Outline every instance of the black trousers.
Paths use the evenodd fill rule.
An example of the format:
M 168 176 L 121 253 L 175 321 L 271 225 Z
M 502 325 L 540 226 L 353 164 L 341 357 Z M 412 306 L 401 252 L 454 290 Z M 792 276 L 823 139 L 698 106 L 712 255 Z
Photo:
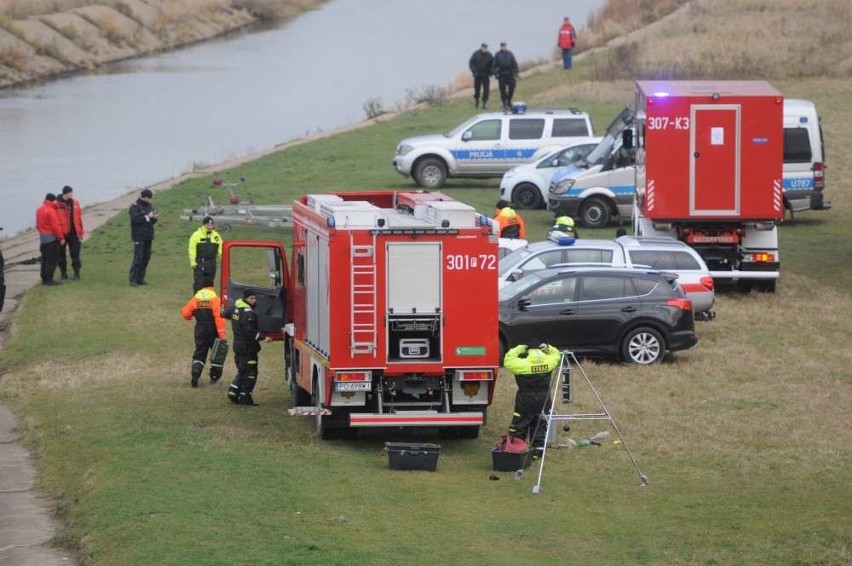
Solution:
M 258 373 L 258 360 L 259 348 L 257 343 L 249 343 L 234 341 L 234 357 L 237 370 L 237 375 L 229 387 L 228 396 L 233 403 L 242 404 L 245 399 L 250 397 L 256 384 Z
M 498 77 L 498 84 L 502 103 L 504 107 L 511 105 L 516 85 L 516 80 L 513 74 L 500 74 Z
M 53 281 L 59 255 L 60 245 L 58 240 L 53 240 L 55 241 L 43 244 L 40 245 L 41 260 L 40 269 L 41 279 L 43 283 Z
M 542 417 L 543 413 L 549 413 L 552 402 L 550 398 L 548 389 L 518 389 L 515 399 L 515 405 L 512 420 L 509 427 L 509 432 L 511 436 L 523 439 L 536 448 L 544 447 L 546 440 L 546 422 Z
M 151 256 L 152 244 L 152 240 L 133 241 L 133 258 L 130 270 L 129 277 L 131 283 L 142 283 L 145 279 L 148 264 Z
M 211 259 L 199 258 L 196 266 L 193 270 L 193 293 L 210 284 L 215 284 L 215 276 L 217 268 L 216 261 L 215 259 Z
M 75 232 L 73 232 L 66 236 L 66 243 L 60 246 L 58 254 L 58 266 L 62 275 L 67 275 L 67 256 L 70 255 L 71 263 L 72 268 L 75 274 L 79 275 L 81 264 L 80 258 L 81 246 L 81 241 Z
M 195 347 L 192 358 L 191 372 L 193 376 L 200 376 L 206 362 L 209 352 L 212 348 L 215 340 L 218 336 L 215 325 L 211 324 L 197 324 L 194 331 Z M 211 366 L 210 373 L 210 378 L 219 378 L 222 374 L 222 368 Z
M 474 75 L 474 97 L 476 101 L 480 101 L 480 92 L 483 106 L 487 103 L 489 97 L 490 85 L 490 79 L 489 75 Z

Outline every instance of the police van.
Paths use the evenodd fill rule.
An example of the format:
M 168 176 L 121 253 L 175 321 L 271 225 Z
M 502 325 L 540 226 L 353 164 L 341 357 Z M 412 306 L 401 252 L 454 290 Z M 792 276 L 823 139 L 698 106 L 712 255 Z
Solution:
M 831 203 L 824 198 L 825 178 L 825 151 L 820 119 L 813 102 L 795 99 L 784 99 L 784 149 L 783 182 L 785 206 L 792 216 L 796 212 L 808 210 L 825 210 L 831 208 Z
M 515 103 L 511 113 L 486 113 L 475 116 L 447 133 L 426 135 L 404 139 L 398 145 L 392 164 L 396 171 L 404 176 L 411 176 L 418 185 L 428 189 L 442 188 L 448 178 L 481 178 L 498 177 L 514 166 L 535 160 L 558 148 L 592 136 L 593 130 L 589 115 L 577 109 L 527 110 L 524 103 Z

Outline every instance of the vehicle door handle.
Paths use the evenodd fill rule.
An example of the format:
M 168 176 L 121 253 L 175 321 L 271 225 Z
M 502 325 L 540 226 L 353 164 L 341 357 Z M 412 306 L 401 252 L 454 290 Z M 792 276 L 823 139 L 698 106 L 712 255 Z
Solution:
M 636 307 L 632 306 L 628 306 L 621 309 L 622 312 L 636 312 L 638 309 Z
M 576 310 L 574 309 L 567 309 L 560 311 L 559 314 L 566 315 L 571 315 L 576 314 Z

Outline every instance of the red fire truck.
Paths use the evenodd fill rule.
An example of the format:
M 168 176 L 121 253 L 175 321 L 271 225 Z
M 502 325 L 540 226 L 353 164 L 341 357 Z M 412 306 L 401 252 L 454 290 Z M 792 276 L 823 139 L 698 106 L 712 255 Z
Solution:
M 637 131 L 637 197 L 634 212 L 634 230 L 637 235 L 650 236 L 657 235 L 674 236 L 695 248 L 705 260 L 715 281 L 731 281 L 748 288 L 755 283 L 761 290 L 774 291 L 780 268 L 777 226 L 783 217 L 782 165 L 783 161 L 783 95 L 764 81 L 638 81 L 636 95 Z
M 498 243 L 493 220 L 441 193 L 381 191 L 305 195 L 293 205 L 293 239 L 289 273 L 283 243 L 226 241 L 223 252 L 223 296 L 236 298 L 247 286 L 237 282 L 233 266 L 234 248 L 264 249 L 268 255 L 271 287 L 250 287 L 258 292 L 257 310 L 263 332 L 284 339 L 286 376 L 291 395 L 291 414 L 313 417 L 319 437 L 354 436 L 363 427 L 439 427 L 443 436 L 477 437 L 492 399 L 499 361 L 497 291 Z

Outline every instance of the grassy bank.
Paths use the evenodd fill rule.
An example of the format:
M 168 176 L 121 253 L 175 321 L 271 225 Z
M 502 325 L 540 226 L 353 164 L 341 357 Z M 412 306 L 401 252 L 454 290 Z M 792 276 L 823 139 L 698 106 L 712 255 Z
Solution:
M 852 399 L 848 337 L 852 331 L 852 249 L 847 218 L 852 214 L 851 115 L 852 85 L 844 78 L 790 78 L 767 67 L 765 74 L 743 78 L 767 78 L 787 96 L 814 99 L 822 115 L 829 163 L 827 186 L 833 210 L 799 215 L 781 226 L 782 278 L 777 294 L 721 295 L 716 320 L 699 324 L 700 346 L 656 367 L 641 368 L 605 363 L 584 364 L 653 484 L 643 489 L 618 444 L 550 454 L 540 496 L 531 495 L 535 469 L 519 482 L 502 472 L 491 482 L 490 446 L 509 424 L 514 386 L 504 375 L 481 440 L 444 442 L 437 473 L 388 471 L 382 442 L 411 439 L 411 435 L 375 434 L 356 442 L 318 442 L 311 421 L 288 417 L 279 346 L 263 347 L 256 408 L 234 407 L 225 400 L 225 386 L 188 387 L 193 327 L 177 314 L 192 289 L 185 245 L 192 226 L 177 220 L 180 210 L 226 194 L 207 177 L 192 180 L 154 196 L 161 218 L 147 287 L 127 287 L 130 248 L 127 216 L 114 219 L 84 245 L 83 281 L 58 288 L 36 288 L 25 296 L 0 366 L 0 398 L 16 411 L 41 468 L 40 488 L 57 499 L 57 513 L 68 526 L 56 542 L 75 549 L 86 564 L 420 564 L 439 560 L 453 564 L 523 564 L 582 563 L 713 564 L 850 563 Z M 466 100 L 411 112 L 371 127 L 304 144 L 222 173 L 228 180 L 244 175 L 241 198 L 258 202 L 288 202 L 305 192 L 412 187 L 389 166 L 397 140 L 412 134 L 446 130 L 473 113 Z M 598 131 L 633 97 L 629 79 L 604 83 L 594 80 L 608 54 L 599 54 L 567 73 L 560 70 L 523 79 L 517 94 L 532 105 L 578 106 L 590 112 Z M 452 181 L 446 192 L 490 214 L 497 197 L 496 181 Z M 543 235 L 552 217 L 542 211 L 526 213 L 528 232 Z M 280 233 L 238 227 L 229 238 L 282 238 Z M 581 422 L 569 435 L 579 439 L 603 427 Z M 589 395 L 580 391 L 573 413 L 594 409 Z M 583 235 L 612 237 L 615 227 Z M 764 18 L 776 3 L 766 2 Z

